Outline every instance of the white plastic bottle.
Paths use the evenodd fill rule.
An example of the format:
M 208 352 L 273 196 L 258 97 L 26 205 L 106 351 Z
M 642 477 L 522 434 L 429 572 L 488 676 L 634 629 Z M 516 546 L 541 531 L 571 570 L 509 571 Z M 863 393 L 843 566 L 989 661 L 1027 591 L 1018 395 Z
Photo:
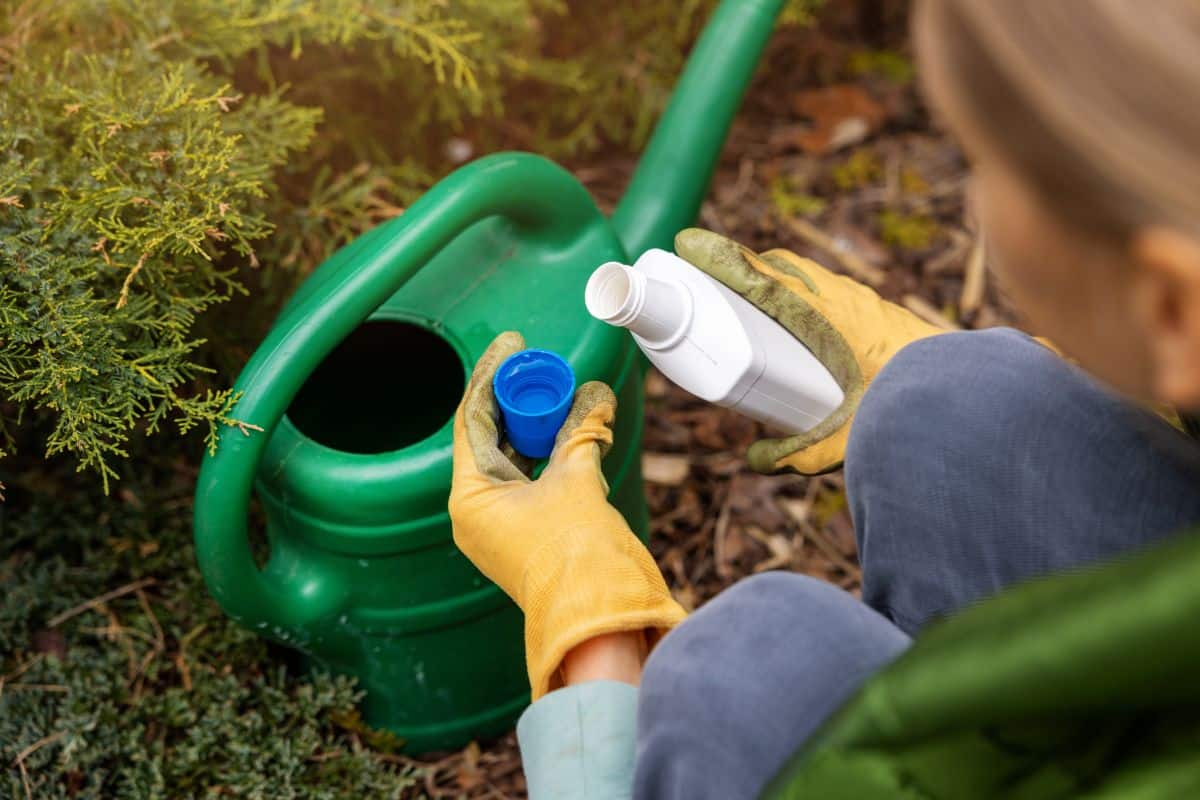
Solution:
M 729 408 L 792 434 L 812 429 L 842 403 L 843 392 L 817 358 L 788 331 L 740 296 L 676 255 L 657 248 L 645 252 L 632 267 L 612 261 L 595 269 L 586 286 L 585 301 L 589 314 L 607 323 L 628 329 L 653 364 L 670 380 L 700 398 Z

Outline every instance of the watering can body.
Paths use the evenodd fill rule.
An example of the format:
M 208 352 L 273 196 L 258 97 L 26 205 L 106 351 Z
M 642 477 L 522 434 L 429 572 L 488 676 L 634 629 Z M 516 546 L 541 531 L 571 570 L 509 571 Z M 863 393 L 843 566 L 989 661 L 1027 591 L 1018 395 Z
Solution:
M 254 631 L 297 650 L 308 665 L 357 676 L 367 724 L 392 730 L 415 752 L 455 747 L 505 730 L 528 701 L 520 612 L 498 588 L 476 571 L 454 546 L 446 507 L 451 475 L 452 416 L 472 365 L 498 332 L 520 330 L 529 346 L 553 350 L 569 360 L 579 381 L 604 380 L 619 396 L 615 444 L 604 463 L 613 502 L 643 539 L 649 524 L 641 485 L 642 361 L 631 337 L 588 316 L 581 300 L 591 268 L 658 245 L 692 219 L 709 178 L 715 154 L 782 0 L 726 0 L 706 31 L 626 196 L 611 222 L 601 214 L 584 188 L 559 166 L 532 154 L 504 153 L 480 159 L 443 180 L 408 210 L 335 253 L 297 292 L 239 378 L 233 416 L 246 425 L 228 429 L 201 468 L 195 506 L 197 555 L 208 586 L 227 614 Z M 264 509 L 270 556 L 260 565 L 250 543 L 246 520 L 255 491 Z M 672 113 L 704 121 L 705 129 L 667 131 Z M 712 92 L 713 76 L 693 66 L 698 59 L 722 76 L 726 92 Z M 731 51 L 712 32 L 718 27 L 744 44 Z M 695 140 L 691 156 L 678 151 L 689 135 Z

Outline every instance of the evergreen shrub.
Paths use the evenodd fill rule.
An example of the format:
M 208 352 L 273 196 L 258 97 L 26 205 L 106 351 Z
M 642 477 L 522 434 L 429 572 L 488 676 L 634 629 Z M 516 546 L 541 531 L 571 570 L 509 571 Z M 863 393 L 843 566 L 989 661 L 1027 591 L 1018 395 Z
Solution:
M 0 0 L 0 456 L 21 445 L 67 455 L 108 484 L 135 434 L 200 429 L 212 445 L 219 427 L 238 423 L 229 387 L 287 290 L 336 247 L 402 208 L 464 156 L 514 146 L 561 158 L 606 146 L 637 147 L 647 135 L 713 0 L 679 2 L 524 0 Z M 792 0 L 787 19 L 801 22 L 815 0 Z

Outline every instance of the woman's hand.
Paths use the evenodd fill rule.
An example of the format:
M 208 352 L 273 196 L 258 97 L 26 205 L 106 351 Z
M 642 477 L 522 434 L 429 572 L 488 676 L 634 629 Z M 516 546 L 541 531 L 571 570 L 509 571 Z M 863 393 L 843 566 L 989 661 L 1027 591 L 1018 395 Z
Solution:
M 566 654 L 594 637 L 621 632 L 644 633 L 649 645 L 686 616 L 672 597 L 652 557 L 607 498 L 607 487 L 599 466 L 602 455 L 611 444 L 616 400 L 611 388 L 594 381 L 580 387 L 544 472 L 534 482 L 501 450 L 497 411 L 491 379 L 503 359 L 525 347 L 521 335 L 510 332 L 499 335 L 477 363 L 454 422 L 454 476 L 449 506 L 456 544 L 481 571 L 499 585 L 524 610 L 527 665 L 534 699 L 563 684 L 560 668 Z
M 730 288 L 773 318 L 809 348 L 834 377 L 846 396 L 840 407 L 813 429 L 801 435 L 756 442 L 747 454 L 751 467 L 767 474 L 789 468 L 803 474 L 818 474 L 838 467 L 843 460 L 851 422 L 864 392 L 884 364 L 901 348 L 915 340 L 943 332 L 904 309 L 883 299 L 868 287 L 785 250 L 772 250 L 758 255 L 731 240 L 703 229 L 687 229 L 678 234 L 674 243 L 678 255 Z

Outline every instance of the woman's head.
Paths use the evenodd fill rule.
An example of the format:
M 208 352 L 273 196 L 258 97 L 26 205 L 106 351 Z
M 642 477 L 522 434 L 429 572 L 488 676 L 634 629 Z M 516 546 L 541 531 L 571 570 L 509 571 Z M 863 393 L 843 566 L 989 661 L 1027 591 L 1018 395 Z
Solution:
M 1200 4 L 1192 0 L 1001 0 L 921 0 L 915 13 L 914 30 L 922 76 L 930 101 L 958 137 L 974 164 L 973 204 L 998 275 L 1035 327 L 1087 368 L 1129 393 L 1188 407 L 1200 406 Z

